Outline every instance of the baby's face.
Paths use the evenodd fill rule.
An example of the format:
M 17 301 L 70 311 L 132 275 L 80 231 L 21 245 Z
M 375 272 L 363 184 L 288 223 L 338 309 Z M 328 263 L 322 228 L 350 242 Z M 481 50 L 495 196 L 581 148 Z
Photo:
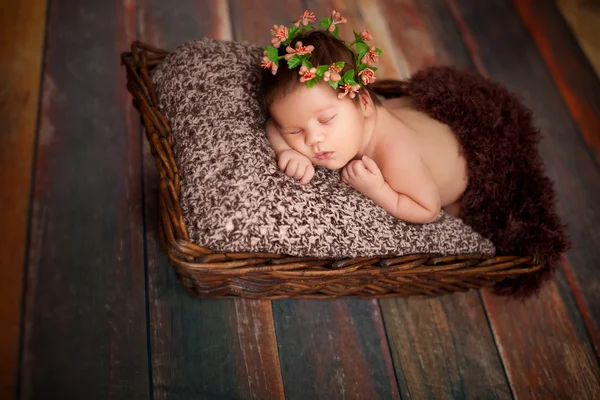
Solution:
M 340 169 L 356 156 L 363 142 L 365 134 L 365 119 L 362 108 L 356 106 L 352 100 L 346 97 L 341 100 L 337 98 L 337 92 L 325 83 L 320 83 L 309 89 L 304 85 L 299 85 L 286 95 L 275 100 L 269 111 L 284 139 L 290 147 L 309 158 L 313 164 L 325 167 L 332 170 Z

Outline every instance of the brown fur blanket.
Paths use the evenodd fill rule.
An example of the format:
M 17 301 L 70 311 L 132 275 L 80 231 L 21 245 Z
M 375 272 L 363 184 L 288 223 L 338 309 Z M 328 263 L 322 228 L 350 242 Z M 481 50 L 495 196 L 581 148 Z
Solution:
M 449 67 L 431 67 L 418 72 L 405 82 L 405 95 L 410 97 L 415 108 L 448 125 L 457 136 L 462 146 L 469 170 L 469 185 L 462 198 L 461 219 L 476 231 L 491 240 L 497 248 L 497 255 L 532 255 L 543 267 L 538 271 L 513 279 L 504 280 L 494 287 L 496 293 L 523 298 L 537 292 L 541 285 L 551 277 L 560 258 L 570 245 L 566 235 L 566 230 L 555 209 L 555 193 L 552 181 L 546 176 L 543 164 L 536 147 L 542 136 L 533 123 L 532 114 L 517 97 L 501 85 L 479 75 Z

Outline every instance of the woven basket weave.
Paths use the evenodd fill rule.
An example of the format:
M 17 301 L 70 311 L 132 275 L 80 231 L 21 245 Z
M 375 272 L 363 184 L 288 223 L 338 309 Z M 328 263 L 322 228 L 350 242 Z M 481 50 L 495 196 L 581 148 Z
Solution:
M 179 201 L 180 187 L 179 172 L 171 150 L 172 137 L 169 125 L 160 111 L 149 73 L 169 53 L 140 42 L 133 42 L 130 52 L 122 53 L 122 61 L 127 71 L 127 87 L 134 99 L 134 104 L 140 114 L 157 167 L 159 182 L 160 236 L 161 243 L 185 288 L 195 297 L 236 297 L 274 299 L 291 297 L 300 298 L 329 298 L 347 296 L 370 298 L 403 297 L 415 295 L 433 296 L 491 286 L 499 281 L 535 271 L 541 268 L 529 257 L 507 256 L 490 258 L 480 255 L 441 256 L 434 254 L 417 254 L 400 257 L 384 256 L 338 259 L 307 257 L 292 257 L 280 254 L 260 253 L 216 253 L 207 248 L 190 242 Z M 389 80 L 380 83 L 374 88 L 377 93 L 389 97 L 402 95 L 402 82 Z

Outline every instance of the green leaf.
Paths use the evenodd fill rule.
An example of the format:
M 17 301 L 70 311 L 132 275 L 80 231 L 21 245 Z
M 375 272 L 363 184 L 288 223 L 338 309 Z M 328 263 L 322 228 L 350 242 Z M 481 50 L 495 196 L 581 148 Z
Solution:
M 338 85 L 339 82 L 334 82 L 331 80 L 329 80 L 328 83 L 333 89 L 337 89 Z
M 286 46 L 289 45 L 294 38 L 300 33 L 300 28 L 296 26 L 291 26 L 293 27 L 289 29 L 288 33 L 288 37 L 284 43 L 282 44 Z
M 310 80 L 306 81 L 308 87 L 311 88 L 315 86 L 319 79 L 316 77 Z
M 343 61 L 339 61 L 334 64 L 335 66 L 341 69 L 343 69 L 345 65 L 345 62 Z
M 335 25 L 335 30 L 334 28 L 333 35 L 337 38 L 339 38 L 339 30 L 338 25 Z
M 295 54 L 287 61 L 288 65 L 288 69 L 292 69 L 297 67 L 301 62 L 301 59 Z
M 323 77 L 324 73 L 329 70 L 329 66 L 327 65 L 322 65 L 318 67 L 317 68 L 316 76 L 320 78 Z
M 369 46 L 364 42 L 358 42 L 357 41 L 356 46 L 358 53 L 358 58 L 359 62 L 369 50 Z
M 320 26 L 325 29 L 329 29 L 327 28 L 331 25 L 332 21 L 331 17 L 327 17 L 329 18 L 323 18 L 320 22 Z
M 357 32 L 353 31 L 355 39 L 357 42 L 360 41 L 362 41 L 362 37 Z
M 382 52 L 382 50 L 378 48 L 376 48 L 375 51 L 377 54 L 378 55 L 380 55 Z
M 277 64 L 278 60 L 278 50 L 276 49 L 272 46 L 266 46 L 265 49 L 267 51 L 267 55 L 269 59 Z
M 349 83 L 349 80 L 351 80 L 353 81 L 354 74 L 354 70 L 349 70 L 343 75 L 342 79 L 348 83 Z
M 308 60 L 303 58 L 302 61 L 302 65 L 306 67 L 308 69 L 309 69 L 313 67 L 312 63 Z

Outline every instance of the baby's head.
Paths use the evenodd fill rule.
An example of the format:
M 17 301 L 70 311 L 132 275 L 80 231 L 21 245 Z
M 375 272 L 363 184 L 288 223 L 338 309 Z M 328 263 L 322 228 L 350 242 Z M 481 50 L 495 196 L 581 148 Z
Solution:
M 311 30 L 306 33 L 297 35 L 287 46 L 281 45 L 278 50 L 278 57 L 287 55 L 290 47 L 295 50 L 299 41 L 302 47 L 312 46 L 309 60 L 313 67 L 333 65 L 344 61 L 343 69 L 337 71 L 333 68 L 325 72 L 325 76 L 309 87 L 305 81 L 301 81 L 300 66 L 290 69 L 282 57 L 274 75 L 268 67 L 263 70 L 262 85 L 263 103 L 288 145 L 311 159 L 314 164 L 333 169 L 341 168 L 354 157 L 364 145 L 366 129 L 371 126 L 368 121 L 376 116 L 376 108 L 380 103 L 376 95 L 365 85 L 357 85 L 332 87 L 330 80 L 338 80 L 350 71 L 356 80 L 361 79 L 356 73 L 357 67 L 355 53 L 342 41 L 327 31 Z M 322 152 L 333 152 L 333 154 L 325 154 L 319 157 Z M 305 69 L 303 71 L 310 77 L 310 71 Z

